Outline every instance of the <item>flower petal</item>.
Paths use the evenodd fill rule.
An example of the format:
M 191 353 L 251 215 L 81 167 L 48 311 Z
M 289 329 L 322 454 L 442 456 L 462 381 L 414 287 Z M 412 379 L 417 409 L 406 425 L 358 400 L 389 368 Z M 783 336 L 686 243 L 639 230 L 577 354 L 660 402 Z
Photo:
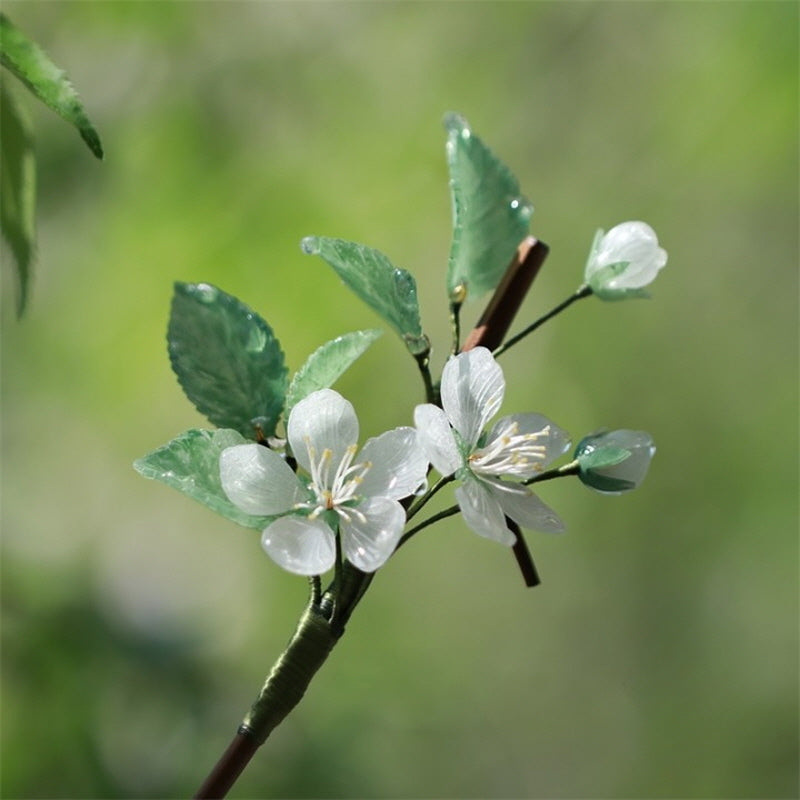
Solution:
M 309 446 L 316 451 L 317 460 L 325 449 L 330 449 L 332 453 L 331 463 L 334 467 L 340 463 L 348 448 L 357 443 L 359 430 L 358 421 L 352 404 L 335 391 L 330 389 L 323 389 L 311 393 L 293 407 L 288 420 L 288 437 L 294 457 L 306 471 L 311 472 L 311 462 Z
M 397 501 L 382 497 L 373 497 L 368 499 L 353 510 L 345 518 L 346 509 L 338 509 L 341 517 L 340 530 L 344 554 L 353 565 L 365 572 L 373 572 L 383 565 L 393 552 L 400 538 L 406 519 L 405 510 Z
M 478 347 L 450 358 L 445 365 L 442 373 L 441 390 L 442 403 L 445 413 L 453 426 L 470 447 L 474 447 L 487 422 L 498 412 L 504 396 L 505 382 L 502 370 L 488 349 L 482 347 Z
M 443 410 L 437 406 L 430 404 L 417 405 L 414 414 L 414 419 L 419 438 L 419 442 L 425 455 L 441 475 L 446 476 L 451 474 L 462 465 L 462 459 L 451 427 Z
M 322 520 L 293 516 L 285 516 L 275 521 L 263 531 L 261 542 L 263 548 L 272 559 L 280 566 L 291 573 L 308 576 L 321 574 L 328 571 L 335 563 L 336 552 L 334 533 Z
M 254 515 L 271 515 L 284 513 L 306 497 L 307 491 L 296 475 L 281 456 L 272 450 L 256 443 L 232 446 L 222 451 L 220 458 L 220 476 L 223 489 L 233 504 L 246 513 Z
M 466 525 L 477 534 L 505 545 L 510 546 L 516 541 L 516 537 L 507 527 L 503 511 L 498 501 L 492 492 L 480 481 L 469 478 L 455 490 L 455 495 Z
M 360 462 L 369 461 L 372 465 L 364 477 L 358 492 L 366 497 L 382 496 L 397 500 L 412 494 L 424 483 L 428 466 L 428 459 L 422 449 L 417 431 L 410 427 L 400 427 L 368 440 L 356 460 Z
M 515 486 L 511 491 L 501 485 L 499 481 L 494 481 L 489 484 L 491 493 L 499 504 L 505 514 L 523 528 L 530 528 L 541 532 L 554 533 L 564 532 L 565 527 L 558 515 L 526 487 Z M 518 489 L 525 489 L 524 493 Z
M 570 435 L 564 430 L 543 415 L 535 413 L 520 413 L 506 416 L 500 419 L 492 428 L 483 450 L 489 449 L 490 445 L 498 438 L 512 435 L 535 436 L 531 444 L 540 445 L 545 449 L 541 459 L 532 461 L 528 469 L 523 468 L 514 473 L 522 477 L 531 477 L 545 468 L 553 461 L 565 453 L 571 445 Z

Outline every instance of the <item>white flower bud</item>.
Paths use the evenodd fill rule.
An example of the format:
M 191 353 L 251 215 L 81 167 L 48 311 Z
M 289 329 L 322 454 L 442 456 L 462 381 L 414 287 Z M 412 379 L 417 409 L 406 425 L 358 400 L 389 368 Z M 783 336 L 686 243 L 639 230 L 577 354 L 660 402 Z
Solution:
M 598 230 L 586 265 L 584 279 L 595 295 L 604 300 L 616 300 L 634 296 L 648 296 L 642 289 L 654 280 L 658 272 L 667 263 L 667 252 L 659 246 L 655 231 L 646 222 L 630 221 L 619 224 L 606 233 Z
M 646 432 L 621 429 L 587 436 L 579 444 L 574 454 L 580 465 L 579 479 L 586 485 L 602 493 L 616 494 L 637 488 L 644 479 L 656 449 L 651 436 Z

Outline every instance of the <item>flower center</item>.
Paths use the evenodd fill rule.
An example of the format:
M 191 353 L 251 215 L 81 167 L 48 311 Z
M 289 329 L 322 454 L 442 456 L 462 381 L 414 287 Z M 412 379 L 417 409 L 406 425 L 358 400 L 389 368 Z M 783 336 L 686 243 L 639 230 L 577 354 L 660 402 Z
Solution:
M 309 458 L 311 482 L 311 488 L 314 493 L 316 502 L 301 503 L 297 506 L 312 509 L 309 519 L 313 519 L 326 511 L 336 511 L 339 516 L 348 520 L 354 515 L 363 521 L 365 516 L 352 506 L 359 500 L 358 488 L 372 465 L 369 461 L 352 464 L 357 450 L 357 444 L 349 445 L 337 466 L 333 468 L 333 451 L 326 447 L 320 454 L 306 437 L 305 442 Z
M 485 447 L 471 453 L 468 458 L 469 466 L 475 473 L 494 476 L 507 475 L 523 477 L 543 469 L 542 463 L 546 457 L 546 445 L 538 443 L 540 439 L 546 438 L 550 432 L 550 425 L 537 432 L 520 434 L 518 422 L 514 422 L 504 433 L 496 438 Z

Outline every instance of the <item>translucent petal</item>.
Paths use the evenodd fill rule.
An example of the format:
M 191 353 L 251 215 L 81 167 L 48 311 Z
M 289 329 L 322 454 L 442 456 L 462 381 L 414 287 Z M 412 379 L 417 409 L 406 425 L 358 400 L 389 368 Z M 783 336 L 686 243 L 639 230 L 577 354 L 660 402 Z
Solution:
M 332 453 L 331 463 L 334 471 L 344 456 L 347 448 L 357 443 L 359 430 L 358 421 L 352 404 L 335 391 L 330 389 L 323 389 L 311 393 L 293 407 L 288 420 L 288 437 L 294 457 L 306 471 L 311 471 L 309 447 L 315 448 L 317 461 L 325 449 L 330 449 Z
M 626 263 L 625 268 L 605 281 L 605 288 L 615 290 L 642 288 L 652 282 L 659 271 L 667 263 L 667 252 L 659 247 L 655 231 L 646 223 L 639 221 L 630 221 L 615 226 L 600 241 L 597 251 L 590 260 L 586 275 L 588 280 L 596 273 L 612 264 Z
M 521 413 L 506 416 L 500 419 L 492 428 L 487 440 L 484 450 L 488 448 L 498 438 L 514 434 L 521 435 L 540 434 L 533 440 L 534 444 L 543 446 L 545 450 L 543 458 L 531 466 L 528 470 L 522 469 L 517 474 L 521 477 L 531 477 L 567 451 L 571 444 L 571 439 L 569 434 L 545 416 L 537 413 Z
M 300 575 L 318 575 L 327 571 L 334 565 L 336 554 L 334 532 L 320 519 L 312 520 L 296 516 L 285 516 L 275 521 L 264 530 L 261 541 L 263 548 L 272 559 L 285 570 Z
M 512 519 L 523 528 L 530 528 L 542 532 L 557 533 L 565 531 L 565 526 L 556 513 L 543 502 L 535 494 L 525 487 L 514 486 L 514 491 L 505 490 L 497 481 L 490 484 L 490 491 L 501 507 L 504 514 Z M 516 491 L 525 488 L 524 492 Z
M 474 446 L 487 423 L 498 411 L 502 403 L 505 387 L 505 382 L 502 370 L 488 349 L 482 347 L 478 347 L 449 359 L 442 370 L 441 393 L 443 408 L 453 426 L 470 446 Z
M 422 449 L 417 431 L 410 427 L 400 427 L 368 440 L 355 461 L 362 462 L 367 461 L 372 464 L 359 487 L 359 493 L 366 497 L 381 496 L 397 499 L 413 494 L 425 480 L 428 466 L 428 459 Z
M 510 546 L 514 544 L 516 537 L 507 527 L 503 511 L 497 499 L 484 483 L 474 479 L 467 479 L 454 493 L 466 525 L 477 534 L 505 545 Z
M 365 572 L 373 572 L 385 563 L 394 550 L 400 538 L 406 519 L 405 509 L 396 501 L 383 497 L 374 497 L 366 500 L 355 509 L 350 510 L 347 519 L 343 515 L 340 522 L 340 529 L 344 554 L 353 565 Z M 347 513 L 349 509 L 340 509 L 340 515 Z
M 443 410 L 433 404 L 423 404 L 416 407 L 414 414 L 414 419 L 419 438 L 419 442 L 426 456 L 438 472 L 444 476 L 450 475 L 462 465 L 462 459 L 451 427 Z
M 220 476 L 223 489 L 233 504 L 246 513 L 254 515 L 271 515 L 284 513 L 307 497 L 307 491 L 283 458 L 273 450 L 258 444 L 243 444 L 224 449 L 220 457 Z

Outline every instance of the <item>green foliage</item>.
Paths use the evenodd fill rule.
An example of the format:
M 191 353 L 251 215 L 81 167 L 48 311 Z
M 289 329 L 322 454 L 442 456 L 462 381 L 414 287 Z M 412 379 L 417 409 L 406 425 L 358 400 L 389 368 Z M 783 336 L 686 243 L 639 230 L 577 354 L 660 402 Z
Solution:
M 97 158 L 103 159 L 103 149 L 98 135 L 88 118 L 77 93 L 62 70 L 55 65 L 39 47 L 14 26 L 4 14 L 0 14 L 0 62 L 21 80 L 33 94 L 65 120 L 75 126 L 86 144 Z
M 27 301 L 35 243 L 36 167 L 32 134 L 29 126 L 4 84 L 0 82 L 0 159 L 2 166 L 0 213 L 0 228 L 11 249 L 17 272 L 17 314 L 22 315 Z M 75 126 L 95 156 L 102 159 L 103 151 L 99 136 L 87 117 L 77 93 L 62 70 L 57 67 L 38 46 L 13 25 L 5 14 L 0 13 L 0 62 L 38 98 L 69 123 Z
M 448 265 L 447 288 L 451 297 L 455 297 L 464 286 L 469 296 L 474 297 L 495 289 L 521 240 L 528 234 L 533 207 L 520 193 L 519 183 L 512 173 L 472 131 L 464 117 L 450 113 L 445 120 L 448 135 L 446 148 L 453 210 L 453 235 Z
M 357 358 L 361 356 L 372 343 L 383 334 L 381 330 L 370 329 L 348 333 L 326 343 L 311 354 L 305 363 L 293 377 L 287 393 L 285 413 L 287 417 L 293 406 L 311 392 L 331 386 Z
M 513 170 L 537 206 L 534 228 L 553 248 L 527 306 L 532 317 L 577 285 L 594 228 L 641 215 L 662 233 L 673 261 L 659 283 L 657 305 L 582 303 L 545 335 L 544 352 L 515 347 L 501 361 L 518 383 L 508 408 L 548 412 L 578 432 L 600 423 L 651 426 L 661 448 L 646 485 L 614 501 L 561 480 L 543 484 L 542 496 L 567 513 L 567 538 L 528 537 L 544 585 L 523 590 L 511 557 L 446 520 L 423 546 L 404 548 L 330 662 L 292 724 L 260 751 L 231 794 L 240 797 L 592 797 L 798 797 L 797 451 L 780 444 L 797 435 L 797 373 L 771 354 L 797 354 L 797 14 L 795 3 L 467 3 L 299 4 L 153 3 L 36 3 L 8 0 L 1 7 L 21 27 L 47 42 L 63 41 L 104 99 L 102 144 L 125 156 L 104 161 L 100 194 L 78 187 L 89 156 L 57 117 L 36 130 L 42 182 L 37 219 L 58 259 L 46 300 L 34 273 L 28 326 L 4 319 L 2 797 L 191 797 L 292 628 L 303 588 L 261 554 L 257 535 L 226 521 L 123 467 L 188 427 L 206 427 L 164 371 L 165 277 L 209 282 L 237 293 L 272 324 L 294 369 L 322 342 L 372 322 L 351 322 L 331 292 L 317 291 L 322 267 L 296 251 L 302 230 L 343 235 L 378 246 L 415 273 L 428 335 L 445 338 L 444 322 L 431 317 L 450 246 L 438 119 L 454 105 Z M 345 377 L 366 432 L 409 414 L 414 365 L 378 376 L 357 362 Z M 613 376 L 608 351 L 631 372 Z M 301 292 L 302 314 L 286 301 Z M 415 41 L 414 58 L 397 41 Z M 219 43 L 237 43 L 229 60 Z M 174 648 L 157 661 L 158 645 Z
M 167 337 L 171 364 L 185 393 L 199 411 L 217 426 L 236 430 L 245 437 L 255 438 L 258 428 L 265 437 L 274 434 L 277 421 L 283 408 L 287 384 L 287 371 L 282 350 L 269 325 L 256 313 L 232 296 L 209 284 L 189 284 L 176 282 Z
M 31 267 L 34 253 L 35 238 L 36 166 L 32 133 L 27 121 L 5 85 L 0 83 L 0 161 L 3 165 L 0 174 L 0 228 L 11 249 L 17 266 L 18 280 L 16 306 L 19 315 L 24 311 L 28 296 Z
M 178 436 L 167 444 L 135 461 L 134 468 L 144 477 L 161 481 L 203 504 L 224 517 L 245 527 L 261 530 L 269 524 L 272 518 L 251 516 L 243 513 L 230 502 L 225 494 L 220 481 L 219 465 L 220 455 L 225 448 L 245 443 L 245 439 L 236 430 L 222 429 L 214 431 L 191 429 Z
M 412 354 L 417 355 L 429 350 L 429 343 L 421 328 L 416 282 L 410 273 L 393 265 L 387 257 L 378 251 L 363 245 L 339 239 L 320 237 L 306 237 L 301 244 L 305 253 L 321 256 L 337 273 L 352 291 L 395 328 Z

